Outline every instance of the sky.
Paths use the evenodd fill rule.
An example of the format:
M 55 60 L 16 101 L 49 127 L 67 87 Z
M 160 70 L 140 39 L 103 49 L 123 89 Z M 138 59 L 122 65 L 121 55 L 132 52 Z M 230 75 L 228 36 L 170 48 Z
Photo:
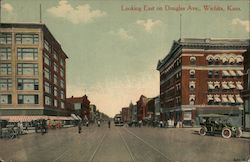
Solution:
M 234 38 L 249 39 L 250 29 L 249 30 L 250 0 L 205 0 L 201 1 L 197 0 L 193 1 L 163 0 L 54 0 L 2 0 L 2 22 L 22 22 L 39 23 L 39 5 L 42 4 L 42 21 L 48 28 L 61 45 L 63 49 L 68 56 L 66 73 L 67 97 L 73 96 L 78 97 L 87 94 L 91 103 L 96 105 L 99 110 L 111 116 L 120 112 L 121 108 L 129 106 L 130 102 L 136 104 L 142 94 L 147 97 L 154 97 L 159 95 L 159 73 L 156 69 L 157 63 L 159 59 L 163 59 L 168 53 L 174 40 L 178 40 L 180 37 L 185 38 Z M 182 24 L 180 29 L 180 16 Z

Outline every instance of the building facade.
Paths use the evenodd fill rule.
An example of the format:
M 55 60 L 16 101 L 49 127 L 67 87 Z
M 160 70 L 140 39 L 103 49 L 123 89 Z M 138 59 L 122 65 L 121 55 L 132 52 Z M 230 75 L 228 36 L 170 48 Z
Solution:
M 197 39 L 182 39 L 173 42 L 173 44 L 167 56 L 158 62 L 157 69 L 160 73 L 160 99 L 162 114 L 162 118 L 165 120 L 172 119 L 176 122 L 181 121 L 185 124 L 190 125 L 194 122 L 199 120 L 197 117 L 201 114 L 226 114 L 238 117 L 237 119 L 239 124 L 243 108 L 243 101 L 240 95 L 240 91 L 243 90 L 243 58 L 242 54 L 245 52 L 248 45 L 248 40 L 230 39 Z
M 121 113 L 123 122 L 127 123 L 131 121 L 131 111 L 130 107 L 124 107 L 123 109 L 122 107 Z
M 142 94 L 137 102 L 137 119 L 138 121 L 148 119 L 149 116 L 148 111 L 148 107 L 147 102 L 148 104 L 149 99 L 143 95 Z
M 84 120 L 91 120 L 90 115 L 90 100 L 89 102 L 88 97 L 89 96 L 85 95 L 81 97 L 76 97 L 72 96 L 71 98 L 67 98 L 66 100 L 68 104 L 73 106 L 74 107 L 70 109 L 73 109 L 73 113 L 79 116 Z
M 62 49 L 61 46 L 44 24 L 5 23 L 1 23 L 0 32 L 0 106 L 0 115 L 45 115 L 58 116 L 69 115 L 69 114 L 65 106 L 66 86 L 66 60 L 68 57 Z
M 243 78 L 244 78 L 244 91 L 242 91 L 242 96 L 244 100 L 244 113 L 243 124 L 244 130 L 250 131 L 250 46 L 247 51 L 247 52 L 244 53 L 244 72 L 245 74 Z

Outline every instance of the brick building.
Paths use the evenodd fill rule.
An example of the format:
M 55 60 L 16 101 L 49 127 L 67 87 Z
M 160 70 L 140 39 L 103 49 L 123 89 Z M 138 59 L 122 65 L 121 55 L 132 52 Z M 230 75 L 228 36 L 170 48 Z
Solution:
M 0 106 L 0 116 L 31 115 L 65 116 L 70 114 L 65 107 L 66 85 L 66 59 L 68 58 L 61 46 L 49 30 L 44 24 L 9 23 L 1 23 L 0 30 Z
M 248 44 L 248 40 L 230 39 L 192 39 L 182 39 L 173 42 L 173 44 L 168 54 L 163 59 L 158 62 L 157 69 L 160 73 L 160 98 L 163 120 L 174 119 L 176 123 L 178 121 L 183 121 L 184 124 L 191 125 L 191 122 L 196 120 L 198 123 L 198 118 L 199 114 L 208 114 L 212 113 L 221 114 L 225 114 L 237 116 L 238 123 L 241 123 L 240 120 L 243 108 L 243 101 L 240 95 L 240 91 L 243 90 L 243 58 L 242 54 L 246 51 Z
M 123 122 L 125 122 L 126 123 L 131 121 L 131 109 L 128 107 L 124 107 L 123 109 L 122 107 L 121 113 Z
M 144 120 L 148 118 L 149 117 L 148 110 L 148 106 L 147 104 L 150 99 L 146 97 L 143 95 L 142 94 L 137 102 L 137 118 L 138 122 L 140 120 Z
M 247 51 L 247 52 L 244 53 L 244 72 L 245 74 L 243 78 L 244 80 L 244 91 L 242 91 L 242 96 L 244 100 L 244 112 L 243 125 L 244 129 L 250 131 L 250 46 Z
M 73 113 L 80 116 L 83 120 L 91 120 L 90 113 L 90 100 L 89 102 L 88 97 L 89 96 L 85 95 L 81 97 L 77 97 L 71 96 L 73 97 L 69 98 L 66 99 L 67 103 L 68 103 L 74 107 L 72 108 L 70 109 L 73 109 Z

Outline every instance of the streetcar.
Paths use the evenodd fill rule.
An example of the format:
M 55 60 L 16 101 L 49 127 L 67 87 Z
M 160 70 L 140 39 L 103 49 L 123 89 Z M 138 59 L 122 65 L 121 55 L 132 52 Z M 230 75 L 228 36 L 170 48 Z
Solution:
M 121 114 L 116 114 L 114 118 L 114 122 L 115 126 L 123 126 L 124 124 L 124 122 L 123 122 Z

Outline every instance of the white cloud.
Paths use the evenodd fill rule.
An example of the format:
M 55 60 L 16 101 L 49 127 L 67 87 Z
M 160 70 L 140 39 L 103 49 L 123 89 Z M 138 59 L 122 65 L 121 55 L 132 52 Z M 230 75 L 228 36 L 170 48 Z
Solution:
M 87 94 L 92 104 L 96 104 L 98 109 L 103 112 L 111 116 L 112 116 L 119 112 L 122 107 L 127 107 L 132 100 L 135 105 L 139 98 L 142 94 L 147 97 L 156 97 L 159 93 L 159 85 L 158 87 L 159 79 L 159 75 L 157 71 L 152 74 L 142 74 L 134 78 L 128 77 L 130 76 L 126 76 L 122 79 L 105 80 L 102 82 L 87 90 Z M 73 96 L 71 95 L 78 96 L 83 96 L 85 92 L 83 92 L 84 88 L 84 85 L 80 85 L 72 84 L 73 85 L 68 85 L 67 92 L 68 97 Z M 83 89 L 79 89 L 80 86 Z
M 153 21 L 152 19 L 149 19 L 145 20 L 138 20 L 137 19 L 136 24 L 143 26 L 144 30 L 148 32 L 151 32 L 153 28 L 161 24 L 162 22 L 159 20 Z
M 243 27 L 244 27 L 247 32 L 250 32 L 250 21 L 248 20 L 242 20 L 238 18 L 236 18 L 232 20 L 232 24 L 235 25 L 239 25 Z
M 106 12 L 99 10 L 92 10 L 89 4 L 81 5 L 79 5 L 75 7 L 75 8 L 70 5 L 67 0 L 61 0 L 60 2 L 59 0 L 58 6 L 49 8 L 47 11 L 56 17 L 64 18 L 69 21 L 75 24 L 83 23 L 87 23 L 91 22 L 96 18 L 102 17 L 106 15 Z
M 12 5 L 8 3 L 4 3 L 2 6 L 3 10 L 7 11 L 8 12 L 12 12 L 13 10 L 13 9 Z
M 128 34 L 130 33 L 123 28 L 121 28 L 116 32 L 112 31 L 109 33 L 116 35 L 117 35 L 123 40 L 131 40 L 135 38 L 131 35 Z

